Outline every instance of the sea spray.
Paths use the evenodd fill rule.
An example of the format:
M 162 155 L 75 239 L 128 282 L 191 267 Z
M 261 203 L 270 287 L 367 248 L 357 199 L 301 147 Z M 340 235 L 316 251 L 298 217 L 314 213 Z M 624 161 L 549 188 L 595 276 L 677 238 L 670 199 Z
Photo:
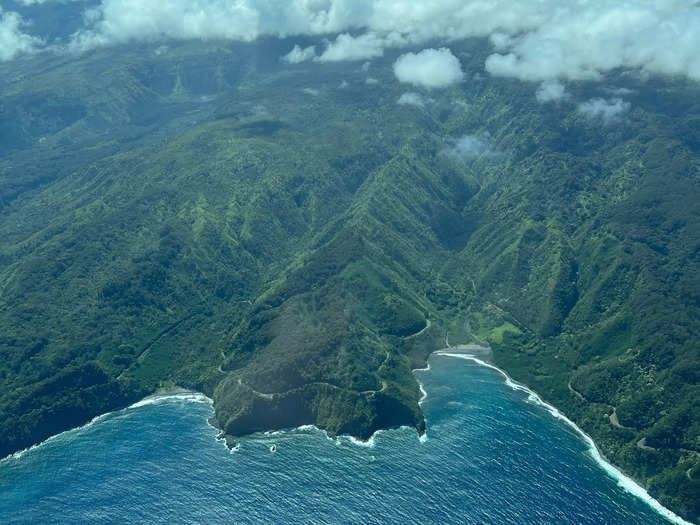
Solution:
M 196 392 L 182 390 L 177 392 L 169 393 L 157 393 L 147 397 L 123 409 L 118 410 L 98 415 L 85 424 L 54 435 L 39 443 L 0 459 L 0 464 L 9 461 L 21 459 L 26 454 L 32 452 L 45 446 L 46 444 L 63 437 L 81 432 L 91 427 L 100 422 L 133 409 L 175 401 L 180 401 L 207 404 L 213 404 L 212 400 L 203 394 Z
M 544 408 L 554 417 L 562 421 L 574 429 L 577 433 L 581 435 L 589 447 L 589 454 L 600 467 L 626 491 L 642 500 L 657 512 L 676 524 L 683 525 L 693 525 L 662 505 L 655 499 L 642 487 L 607 460 L 598 448 L 593 439 L 555 407 L 543 401 L 538 394 L 526 386 L 513 381 L 505 371 L 472 355 L 451 353 L 447 351 L 440 351 L 433 355 L 452 357 L 472 361 L 481 366 L 493 369 L 500 373 L 505 379 L 505 384 L 514 390 L 528 394 L 528 401 Z
M 428 396 L 428 394 L 424 387 L 423 383 L 416 377 L 419 387 L 421 394 L 418 404 L 422 407 Z M 418 435 L 418 438 L 421 443 L 427 443 L 428 439 L 427 430 L 428 426 L 427 417 L 424 415 L 426 429 L 422 432 L 424 433 Z M 414 376 L 416 372 L 428 372 L 432 369 L 428 360 L 425 368 L 414 369 L 413 372 Z
M 419 382 L 419 386 L 421 393 L 421 397 L 418 402 L 420 404 L 422 404 L 426 399 L 428 394 L 427 393 L 422 384 L 422 383 Z
M 183 522 L 233 522 L 252 525 L 263 521 L 389 523 L 398 521 L 428 523 L 502 523 L 506 525 L 577 522 L 583 525 L 663 525 L 665 518 L 623 489 L 582 453 L 588 445 L 538 408 L 528 410 L 504 390 L 502 376 L 460 360 L 434 358 L 430 374 L 417 373 L 429 397 L 425 407 L 429 421 L 430 442 L 422 445 L 414 429 L 392 429 L 375 437 L 375 448 L 357 446 L 345 438 L 328 438 L 322 430 L 309 426 L 273 436 L 259 434 L 241 439 L 241 453 L 224 452 L 207 423 L 212 411 L 209 405 L 177 401 L 151 404 L 96 424 L 94 428 L 51 444 L 24 459 L 0 466 L 0 523 L 52 522 L 77 523 L 94 521 L 96 514 L 121 522 L 139 522 L 147 516 L 158 522 L 172 516 Z M 448 408 L 456 392 L 462 392 L 471 403 Z M 269 453 L 272 443 L 278 446 L 278 454 Z M 547 444 L 535 437 L 548 435 Z M 490 417 L 503 410 L 502 417 Z
M 188 391 L 177 391 L 179 392 L 156 394 L 147 397 L 129 406 L 126 410 L 131 409 L 140 408 L 145 406 L 154 405 L 175 401 L 180 401 L 207 404 L 213 404 L 213 401 L 208 397 L 201 393 Z
M 321 434 L 328 440 L 334 442 L 337 446 L 346 443 L 364 448 L 374 448 L 376 444 L 375 438 L 384 431 L 380 429 L 373 433 L 368 440 L 362 440 L 352 436 L 343 434 L 336 436 L 331 436 L 328 431 L 320 428 L 312 424 L 307 424 L 296 427 L 292 427 L 287 429 L 282 429 L 271 431 L 266 431 L 250 435 L 247 439 L 251 441 L 264 441 L 270 438 L 291 434 Z M 400 427 L 404 429 L 409 427 Z
M 70 435 L 89 428 L 117 412 L 113 412 L 96 416 L 87 423 L 81 426 L 54 435 L 41 442 L 20 451 L 18 451 L 4 458 L 0 459 L 0 464 L 11 461 L 20 459 L 27 454 L 35 451 L 38 449 L 42 448 L 47 444 L 63 436 Z

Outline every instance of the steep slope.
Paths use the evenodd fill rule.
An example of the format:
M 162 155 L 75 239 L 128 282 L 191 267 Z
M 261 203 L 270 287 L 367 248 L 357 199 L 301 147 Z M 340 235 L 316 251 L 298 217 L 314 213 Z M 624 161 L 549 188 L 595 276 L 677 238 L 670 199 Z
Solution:
M 467 299 L 469 324 L 477 336 L 493 343 L 496 362 L 574 417 L 602 446 L 609 458 L 641 480 L 666 504 L 697 518 L 700 487 L 697 477 L 699 440 L 697 416 L 700 402 L 697 374 L 699 325 L 698 278 L 700 171 L 696 143 L 683 127 L 664 120 L 648 106 L 624 122 L 605 126 L 620 135 L 600 141 L 595 149 L 572 153 L 564 135 L 508 168 L 518 175 L 503 183 L 499 173 L 469 205 L 480 223 L 453 269 L 456 276 L 464 266 L 471 269 L 465 277 L 456 278 L 453 285 L 467 292 L 476 291 L 474 299 Z M 579 133 L 593 137 L 594 132 L 584 120 Z
M 435 309 L 426 296 L 431 267 L 447 254 L 439 238 L 446 236 L 441 224 L 429 227 L 434 218 L 448 213 L 460 219 L 459 211 L 473 190 L 469 178 L 429 155 L 425 144 L 420 152 L 409 145 L 369 176 L 346 211 L 317 241 L 318 246 L 254 304 L 251 318 L 234 341 L 223 369 L 234 371 L 216 389 L 217 418 L 225 432 L 236 436 L 258 430 L 316 423 L 333 433 L 347 433 L 366 438 L 379 429 L 408 423 L 422 431 L 424 424 L 418 403 L 420 393 L 411 373 L 437 345 L 437 330 L 409 342 L 407 337 L 422 332 Z M 432 347 L 422 342 L 429 337 L 434 341 Z
M 102 51 L 51 65 L 42 56 L 22 63 L 22 74 L 2 75 L 5 119 L 0 177 L 0 457 L 170 385 L 199 389 L 214 398 L 217 424 L 229 435 L 313 423 L 329 431 L 366 438 L 379 428 L 407 425 L 424 430 L 418 386 L 411 373 L 449 335 L 452 342 L 473 337 L 490 342 L 496 363 L 555 403 L 598 441 L 606 455 L 646 485 L 665 504 L 694 520 L 700 515 L 698 389 L 700 178 L 698 86 L 673 79 L 641 82 L 623 74 L 610 76 L 608 90 L 626 87 L 632 110 L 612 121 L 584 114 L 575 102 L 605 95 L 598 84 L 570 85 L 571 100 L 544 106 L 536 103 L 533 86 L 479 76 L 488 47 L 482 41 L 454 44 L 473 80 L 443 92 L 427 94 L 423 107 L 396 105 L 404 89 L 393 81 L 390 55 L 373 66 L 380 84 L 367 84 L 364 70 L 315 63 L 282 68 L 278 57 L 290 44 L 271 41 L 248 47 L 213 43 L 179 44 L 161 56 L 150 46 Z

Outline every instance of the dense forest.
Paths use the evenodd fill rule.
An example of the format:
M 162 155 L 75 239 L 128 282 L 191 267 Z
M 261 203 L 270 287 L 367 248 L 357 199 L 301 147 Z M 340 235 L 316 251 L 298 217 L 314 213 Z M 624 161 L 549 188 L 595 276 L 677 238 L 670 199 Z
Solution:
M 700 517 L 700 207 L 700 85 L 680 78 L 642 78 L 614 71 L 602 81 L 571 83 L 569 99 L 544 105 L 535 98 L 536 84 L 481 75 L 490 43 L 474 39 L 451 44 L 469 79 L 445 90 L 422 93 L 420 104 L 397 104 L 406 89 L 392 75 L 393 54 L 372 62 L 372 83 L 361 64 L 282 64 L 278 59 L 292 47 L 291 41 L 268 39 L 253 44 L 174 42 L 165 54 L 148 44 L 100 49 L 81 56 L 37 56 L 0 65 L 0 456 L 5 456 L 163 388 L 180 386 L 201 391 L 214 398 L 217 424 L 230 436 L 313 423 L 332 433 L 368 438 L 377 429 L 405 425 L 424 430 L 418 385 L 411 372 L 445 342 L 488 341 L 495 363 L 557 406 L 594 438 L 608 458 L 640 481 L 663 504 L 694 521 Z M 578 102 L 606 97 L 623 92 L 630 109 L 616 118 L 582 112 Z

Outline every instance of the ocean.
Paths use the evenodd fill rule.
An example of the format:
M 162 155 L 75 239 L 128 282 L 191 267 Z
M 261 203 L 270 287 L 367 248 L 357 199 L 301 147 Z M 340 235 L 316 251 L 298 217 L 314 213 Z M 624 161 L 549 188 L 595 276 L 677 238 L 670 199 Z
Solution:
M 461 358 L 433 355 L 428 370 L 415 371 L 426 394 L 423 405 L 427 421 L 427 435 L 421 439 L 413 429 L 402 428 L 378 433 L 369 443 L 359 444 L 347 437 L 331 439 L 314 427 L 256 435 L 241 440 L 237 450 L 229 451 L 206 420 L 214 413 L 209 399 L 194 393 L 147 399 L 127 409 L 103 416 L 86 426 L 54 437 L 41 445 L 0 462 L 0 523 L 202 523 L 493 524 L 667 524 L 673 522 L 652 507 L 654 501 L 612 469 L 603 468 L 589 442 L 530 393 L 505 380 L 501 372 Z

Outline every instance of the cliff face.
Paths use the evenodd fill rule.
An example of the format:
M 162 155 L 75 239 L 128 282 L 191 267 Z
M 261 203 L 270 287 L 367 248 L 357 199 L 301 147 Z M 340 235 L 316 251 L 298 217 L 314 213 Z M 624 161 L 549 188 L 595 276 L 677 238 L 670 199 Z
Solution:
M 0 455 L 8 454 L 170 384 L 177 384 L 213 395 L 218 424 L 229 435 L 308 424 L 366 439 L 377 429 L 406 424 L 424 430 L 418 386 L 411 373 L 449 335 L 452 343 L 486 340 L 494 347 L 494 361 L 563 410 L 600 444 L 607 457 L 641 480 L 664 503 L 687 516 L 698 516 L 698 370 L 700 218 L 697 213 L 699 171 L 697 86 L 670 79 L 639 84 L 627 76 L 610 76 L 608 83 L 636 91 L 629 96 L 633 110 L 610 123 L 581 113 L 574 102 L 598 96 L 599 85 L 573 84 L 571 101 L 544 106 L 537 104 L 530 85 L 491 78 L 446 89 L 422 107 L 396 104 L 404 89 L 392 79 L 392 55 L 377 61 L 378 87 L 368 88 L 363 72 L 312 63 L 286 69 L 275 56 L 240 52 L 245 46 L 198 43 L 157 58 L 138 47 L 107 50 L 49 65 L 39 58 L 21 63 L 26 81 L 0 73 L 5 123 L 25 122 L 2 147 L 0 183 Z M 489 48 L 478 41 L 454 45 L 468 71 L 479 71 Z M 479 143 L 478 153 L 459 144 Z

